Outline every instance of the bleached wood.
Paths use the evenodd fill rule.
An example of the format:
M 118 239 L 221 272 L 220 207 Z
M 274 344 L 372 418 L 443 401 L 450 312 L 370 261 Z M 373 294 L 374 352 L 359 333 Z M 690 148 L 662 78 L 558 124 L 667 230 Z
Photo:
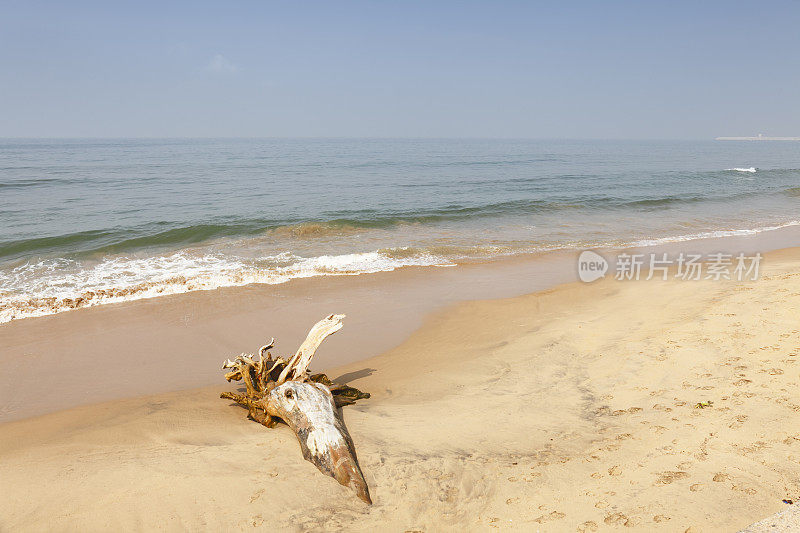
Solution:
M 274 347 L 275 342 L 275 338 L 273 337 L 270 342 L 263 346 L 259 349 L 259 356 L 263 356 L 266 351 Z M 269 354 L 267 354 L 268 356 L 268 361 L 269 359 Z
M 248 409 L 248 417 L 268 427 L 273 427 L 280 418 L 295 432 L 305 459 L 315 464 L 320 471 L 336 479 L 340 484 L 350 487 L 366 503 L 371 504 L 369 492 L 356 458 L 354 445 L 336 406 L 347 405 L 370 395 L 345 385 L 334 385 L 325 374 L 308 375 L 308 367 L 316 351 L 324 339 L 342 328 L 345 315 L 330 315 L 313 326 L 294 356 L 288 362 L 279 357 L 274 360 L 267 350 L 273 347 L 275 338 L 259 349 L 257 356 L 245 353 L 224 362 L 223 369 L 229 370 L 224 377 L 229 381 L 244 381 L 246 393 L 222 393 L 221 397 L 232 400 Z
M 287 379 L 296 380 L 304 380 L 307 376 L 307 369 L 316 351 L 324 339 L 343 328 L 342 320 L 347 316 L 343 314 L 332 314 L 314 325 L 309 332 L 306 339 L 301 345 L 294 356 L 290 360 L 278 378 L 277 383 L 279 385 L 283 384 Z
M 356 458 L 354 446 L 351 438 L 336 410 L 335 403 L 332 393 L 324 384 L 311 382 L 289 381 L 272 390 L 267 396 L 265 404 L 267 413 L 286 422 L 295 433 L 299 441 L 304 458 L 316 465 L 320 471 L 334 478 L 341 484 L 354 490 L 362 501 L 371 504 L 369 492 Z

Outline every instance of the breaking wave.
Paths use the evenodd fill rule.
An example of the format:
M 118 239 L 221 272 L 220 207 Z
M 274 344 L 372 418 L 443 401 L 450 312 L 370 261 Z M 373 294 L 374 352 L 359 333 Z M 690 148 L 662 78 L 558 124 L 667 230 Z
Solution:
M 90 264 L 74 259 L 58 258 L 25 263 L 10 270 L 0 270 L 0 323 L 23 318 L 48 315 L 79 308 L 199 291 L 254 284 L 280 284 L 295 279 L 319 276 L 339 276 L 386 272 L 409 266 L 432 267 L 448 267 L 466 260 L 484 260 L 519 254 L 569 249 L 643 247 L 703 239 L 750 235 L 800 225 L 800 220 L 782 224 L 755 228 L 710 231 L 620 242 L 607 240 L 553 243 L 546 245 L 530 242 L 465 246 L 449 245 L 390 247 L 371 252 L 303 257 L 287 252 L 255 259 L 232 257 L 219 253 L 198 254 L 187 251 L 145 258 L 114 257 Z
M 197 291 L 252 284 L 279 284 L 294 279 L 318 276 L 351 275 L 388 271 L 407 266 L 452 266 L 450 261 L 423 252 L 403 257 L 394 257 L 378 252 L 374 252 L 304 258 L 288 253 L 252 260 L 232 258 L 217 254 L 194 256 L 183 251 L 171 255 L 140 259 L 120 258 L 106 259 L 90 267 L 74 260 L 62 259 L 45 260 L 16 267 L 9 272 L 0 272 L 0 323 L 22 318 L 46 315 L 77 308 Z
M 546 200 L 528 199 L 472 205 L 452 203 L 433 209 L 386 211 L 363 209 L 328 213 L 325 221 L 296 221 L 260 218 L 211 221 L 204 223 L 182 225 L 178 223 L 162 221 L 134 227 L 120 227 L 83 231 L 45 237 L 25 238 L 0 242 L 0 261 L 24 260 L 34 257 L 54 256 L 75 258 L 126 253 L 141 250 L 175 250 L 223 239 L 258 237 L 269 237 L 279 240 L 291 239 L 308 240 L 350 236 L 373 230 L 389 230 L 411 226 L 430 225 L 506 217 L 521 217 L 537 215 L 567 216 L 580 210 L 646 210 L 712 201 L 734 200 L 749 196 L 747 192 L 731 191 L 721 197 L 711 197 L 698 194 L 648 196 L 631 199 L 614 196 L 577 197 L 573 199 Z

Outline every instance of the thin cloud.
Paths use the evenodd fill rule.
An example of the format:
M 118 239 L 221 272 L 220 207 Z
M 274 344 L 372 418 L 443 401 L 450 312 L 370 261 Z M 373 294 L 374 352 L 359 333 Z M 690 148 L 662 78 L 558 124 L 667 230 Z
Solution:
M 238 67 L 221 54 L 214 54 L 206 66 L 206 70 L 216 73 L 234 73 L 239 71 Z

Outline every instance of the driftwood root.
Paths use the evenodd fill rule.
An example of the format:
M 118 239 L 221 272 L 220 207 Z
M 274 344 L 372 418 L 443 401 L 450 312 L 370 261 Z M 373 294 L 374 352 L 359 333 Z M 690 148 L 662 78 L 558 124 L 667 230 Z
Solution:
M 309 375 L 308 368 L 315 352 L 325 338 L 341 329 L 344 315 L 330 315 L 314 325 L 294 356 L 286 360 L 282 358 L 273 359 L 268 350 L 274 346 L 275 338 L 260 348 L 257 355 L 241 354 L 233 360 L 227 359 L 222 368 L 229 371 L 224 376 L 229 381 L 243 381 L 245 388 L 244 393 L 225 392 L 220 395 L 248 409 L 248 418 L 270 428 L 282 420 L 295 432 L 305 459 L 313 463 L 318 469 L 354 491 L 366 503 L 371 504 L 369 492 L 355 454 L 355 447 L 341 416 L 340 408 L 371 396 L 347 385 L 334 383 L 323 373 Z

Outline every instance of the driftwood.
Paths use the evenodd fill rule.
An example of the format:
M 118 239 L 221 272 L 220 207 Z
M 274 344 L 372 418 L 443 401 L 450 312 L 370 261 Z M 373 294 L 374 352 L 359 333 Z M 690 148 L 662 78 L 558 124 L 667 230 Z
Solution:
M 308 367 L 317 349 L 325 338 L 341 329 L 344 315 L 330 315 L 314 325 L 293 357 L 286 360 L 282 358 L 273 359 L 268 350 L 274 346 L 274 338 L 259 350 L 258 355 L 243 354 L 234 359 L 225 361 L 223 369 L 229 370 L 224 377 L 229 381 L 244 381 L 245 393 L 224 392 L 220 397 L 232 400 L 248 409 L 248 418 L 271 428 L 279 421 L 285 422 L 297 435 L 304 458 L 317 466 L 320 471 L 334 478 L 341 484 L 354 490 L 360 499 L 371 505 L 368 488 L 358 463 L 353 443 L 337 408 L 370 396 L 352 387 L 332 383 L 325 374 L 308 375 Z

